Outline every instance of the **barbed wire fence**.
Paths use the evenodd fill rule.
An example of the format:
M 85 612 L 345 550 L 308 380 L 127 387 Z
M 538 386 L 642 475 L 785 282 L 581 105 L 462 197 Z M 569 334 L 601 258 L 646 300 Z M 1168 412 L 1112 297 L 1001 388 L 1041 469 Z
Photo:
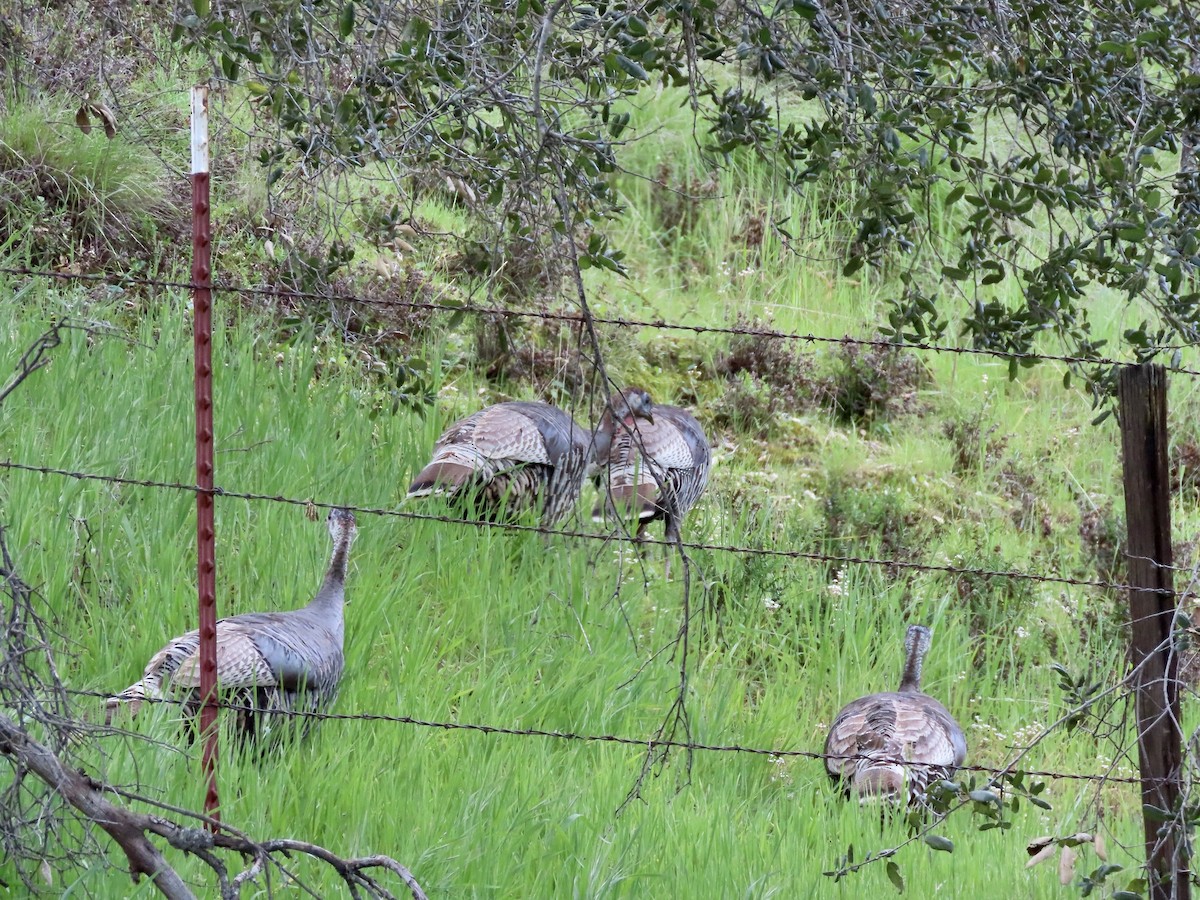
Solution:
M 745 336 L 811 344 L 859 344 L 917 352 L 977 355 L 1005 360 L 1050 361 L 1065 364 L 1129 366 L 1128 360 L 1085 358 L 1059 354 L 1007 354 L 1001 350 L 810 334 L 733 326 L 673 323 L 660 320 L 597 317 L 589 313 L 515 308 L 451 302 L 369 300 L 348 296 L 275 290 L 217 283 L 214 292 L 346 304 L 381 304 L 441 312 L 542 319 L 594 328 L 600 324 L 627 329 L 658 329 L 727 336 Z M 293 713 L 314 718 L 347 721 L 381 722 L 512 737 L 555 739 L 573 742 L 635 746 L 646 754 L 642 775 L 629 794 L 634 798 L 651 766 L 665 762 L 670 751 L 684 751 L 690 763 L 693 752 L 720 752 L 823 761 L 833 757 L 806 750 L 703 743 L 692 739 L 684 704 L 688 659 L 685 646 L 680 649 L 680 686 L 676 721 L 667 721 L 648 738 L 558 731 L 465 722 L 439 721 L 371 712 L 348 714 Z M 993 577 L 1128 593 L 1136 588 L 1174 599 L 1172 587 L 1140 587 L 1125 583 L 1031 572 L 921 563 L 910 559 L 886 559 L 812 552 L 793 548 L 758 547 L 683 541 L 673 550 L 744 554 L 840 565 L 867 565 L 961 576 Z M 1105 784 L 1141 785 L 1143 792 L 1158 792 L 1164 785 L 1178 787 L 1181 769 L 1131 778 L 1109 773 L 1054 772 L 1032 768 L 967 766 L 965 772 L 988 776 L 989 784 L 1001 785 L 1015 776 L 1022 792 L 1029 788 L 1020 778 L 1060 779 Z M 621 540 L 623 535 L 479 520 L 465 517 L 355 505 L 348 508 L 364 514 L 542 534 L 570 540 L 606 541 Z M 48 466 L 27 461 L 4 460 L 0 467 L 11 472 L 102 482 L 159 490 L 199 493 L 205 489 L 192 484 L 137 478 Z M 193 288 L 191 282 L 77 274 L 4 265 L 1 274 L 52 281 L 123 284 L 162 289 L 185 290 Z M 19 361 L 17 374 L 4 389 L 4 397 L 47 362 L 49 353 L 62 341 L 60 329 L 83 328 L 65 320 L 54 324 Z M 215 486 L 211 496 L 322 509 L 338 505 L 321 499 L 291 497 Z M 1157 622 L 1156 614 L 1129 617 L 1128 628 L 1135 628 L 1147 619 Z M 1173 571 L 1176 566 L 1146 557 L 1150 569 Z M 1171 373 L 1195 377 L 1200 373 L 1176 362 Z M 685 607 L 677 641 L 685 638 L 690 617 Z M 1172 859 L 1181 851 L 1164 838 L 1164 852 Z M 71 696 L 107 696 L 89 691 L 70 691 Z M 839 872 L 856 871 L 863 863 L 843 865 Z M 672 547 L 671 542 L 650 539 L 648 544 Z M 245 710 L 242 706 L 221 703 L 220 708 Z M 1163 721 L 1178 728 L 1177 716 Z M 1173 653 L 1168 643 L 1159 642 L 1159 648 Z M 690 572 L 685 572 L 685 590 L 690 584 Z M 1123 687 L 1132 690 L 1127 678 Z
M 683 549 L 802 560 L 843 565 L 861 565 L 990 578 L 1005 578 L 1042 583 L 1120 591 L 1132 589 L 1127 583 L 1039 573 L 919 562 L 895 558 L 879 558 L 817 552 L 798 549 L 786 549 L 703 542 L 682 541 Z M 323 510 L 342 508 L 357 513 L 418 521 L 429 521 L 503 531 L 520 532 L 610 543 L 620 538 L 612 532 L 596 532 L 556 528 L 517 522 L 502 522 L 451 515 L 331 502 L 323 499 L 289 497 L 277 494 L 255 493 L 216 486 L 212 493 L 217 497 L 276 503 Z M 121 485 L 197 493 L 205 490 L 197 485 L 180 482 L 168 482 L 31 465 L 9 459 L 0 461 L 0 469 Z M 642 541 L 651 546 L 674 548 L 675 543 L 646 536 Z
M 682 739 L 665 729 L 648 738 L 424 719 L 372 712 L 338 714 L 322 713 L 287 713 L 292 715 L 352 722 L 381 722 L 485 734 L 631 746 L 644 750 L 648 761 L 663 759 L 671 751 L 727 753 L 819 760 L 842 758 L 800 749 L 755 747 L 693 741 L 688 730 Z M 1151 586 L 1042 573 L 926 563 L 910 560 L 819 553 L 806 550 L 685 541 L 674 549 L 798 559 L 830 564 L 872 566 L 964 576 L 1014 579 L 1119 592 L 1145 591 L 1169 599 L 1176 595 L 1171 586 Z M 1179 786 L 1180 769 L 1135 777 L 1114 775 L 1115 762 L 1106 773 L 1060 772 L 1033 768 L 966 766 L 963 771 L 988 776 L 990 783 L 1000 784 L 1013 777 L 1060 779 L 1102 784 L 1140 784 L 1144 791 L 1158 791 L 1162 785 Z M 347 507 L 356 513 L 555 536 L 567 539 L 610 542 L 617 538 L 614 534 L 513 523 L 500 523 L 458 516 L 359 505 Z M 678 328 L 701 333 L 739 334 L 812 343 L 868 343 L 917 351 L 974 353 L 974 349 L 774 332 L 769 330 L 714 327 L 642 320 L 608 319 L 601 323 L 636 328 Z M 205 490 L 198 485 L 68 469 L 9 459 L 0 461 L 0 468 L 11 472 L 103 482 L 152 489 L 195 493 Z M 46 363 L 46 355 L 62 340 L 57 330 L 75 327 L 68 321 L 56 323 L 24 356 L 5 394 Z M 315 498 L 301 498 L 214 486 L 213 497 L 293 505 L 310 509 L 346 506 Z M 422 303 L 445 311 L 541 317 L 583 323 L 587 316 L 541 310 L 537 311 Z M 97 281 L 94 277 L 9 267 L 2 270 L 8 275 L 63 280 Z M 144 285 L 185 291 L 190 283 L 139 279 Z M 1173 564 L 1144 555 L 1141 559 L 1154 571 L 1179 571 Z M 1132 616 L 1126 624 L 1130 629 L 1147 622 L 1158 624 L 1161 613 Z M 1056 354 L 1031 354 L 1032 358 L 1070 364 L 1082 360 Z M 305 295 L 306 299 L 352 303 L 360 300 L 326 295 Z M 1174 636 L 1157 642 L 1155 649 L 1165 651 L 1174 659 Z M 69 691 L 74 696 L 100 698 L 108 695 L 87 691 Z M 1180 366 L 1172 372 L 1189 377 L 1200 373 Z M 1132 691 L 1130 678 L 1143 668 L 1139 665 L 1121 685 Z M 223 709 L 247 710 L 244 705 L 221 703 Z M 214 286 L 217 291 L 237 292 L 238 286 Z M 1130 364 L 1116 359 L 1104 361 L 1117 367 Z M 1005 356 L 998 351 L 982 350 L 984 356 Z M 671 547 L 669 542 L 651 539 L 647 543 Z M 1162 720 L 1179 728 L 1176 716 Z M 1137 731 L 1142 737 L 1155 723 Z
M 855 344 L 908 350 L 983 356 L 1004 359 L 1126 366 L 1131 362 L 1112 358 L 1080 357 L 1049 353 L 1014 353 L 988 348 L 964 347 L 846 336 L 841 337 L 765 329 L 691 324 L 619 317 L 611 318 L 571 312 L 517 309 L 464 303 L 370 300 L 358 297 L 216 283 L 212 289 L 216 292 L 350 304 L 368 304 L 507 317 L 535 318 L 579 324 L 587 322 L 638 329 L 643 328 L 758 337 L 815 344 Z M 862 564 L 962 575 L 1011 578 L 1120 591 L 1130 590 L 1129 584 L 1026 572 L 946 565 L 934 565 L 899 559 L 878 559 L 773 548 L 745 547 L 723 544 L 683 542 L 684 549 L 763 555 L 842 564 Z M 612 541 L 613 534 L 567 530 L 366 506 L 350 506 L 355 512 L 518 531 L 527 531 L 573 538 Z M 4 266 L 0 272 L 14 276 L 78 282 L 188 290 L 196 286 L 186 281 L 64 272 Z M 34 465 L 12 460 L 0 461 L 0 468 L 136 486 L 198 492 L 203 490 L 199 485 L 141 479 Z M 89 327 L 64 320 L 58 323 L 32 346 L 18 366 L 20 373 L 5 389 L 5 396 L 23 379 L 48 361 L 44 355 L 62 341 L 57 329 Z M 328 508 L 337 504 L 313 500 L 218 488 L 212 492 L 217 496 Z M 1200 371 L 1176 364 L 1170 371 L 1183 375 L 1200 375 Z M 670 546 L 666 541 L 647 539 L 647 543 Z M 1152 560 L 1154 567 L 1175 568 Z
M 415 301 L 248 286 L 216 280 L 210 288 L 214 292 L 274 299 L 302 300 L 351 305 L 540 320 L 582 325 L 587 323 L 633 329 L 647 329 L 728 336 L 753 337 L 815 345 L 855 345 L 885 349 L 992 358 L 1008 362 L 1051 362 L 1120 368 L 1140 361 L 1101 356 L 1077 356 L 1044 352 L 1023 352 L 995 348 L 954 345 L 847 335 L 835 336 L 764 328 L 673 322 L 664 320 L 606 316 L 565 310 L 529 309 L 476 304 L 465 301 Z M 15 276 L 122 287 L 131 286 L 190 291 L 196 285 L 186 281 L 96 273 L 74 273 L 24 267 L 0 266 L 0 273 Z M 1188 348 L 1176 345 L 1155 345 L 1145 349 L 1147 354 L 1178 353 Z M 1200 376 L 1200 370 L 1172 362 L 1168 367 L 1173 374 Z

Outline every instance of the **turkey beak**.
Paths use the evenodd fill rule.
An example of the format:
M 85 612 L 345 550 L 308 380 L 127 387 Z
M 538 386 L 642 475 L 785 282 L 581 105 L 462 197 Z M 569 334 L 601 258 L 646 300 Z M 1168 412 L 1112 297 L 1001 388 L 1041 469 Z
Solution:
M 636 417 L 644 419 L 653 425 L 654 421 L 652 413 L 653 405 L 648 394 L 642 393 L 633 407 L 633 412 Z

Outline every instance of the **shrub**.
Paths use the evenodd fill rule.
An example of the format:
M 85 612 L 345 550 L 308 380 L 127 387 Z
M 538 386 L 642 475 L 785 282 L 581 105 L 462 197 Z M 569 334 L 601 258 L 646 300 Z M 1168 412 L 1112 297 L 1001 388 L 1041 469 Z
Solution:
M 180 245 L 189 220 L 169 198 L 161 165 L 141 149 L 126 142 L 119 133 L 109 140 L 99 128 L 86 135 L 71 126 L 56 127 L 53 122 L 70 120 L 71 113 L 22 104 L 0 115 L 0 234 L 9 235 L 0 252 L 33 267 L 65 267 L 86 270 L 118 262 L 123 271 L 131 269 L 130 257 L 145 262 L 155 262 L 162 246 Z
M 922 361 L 902 348 L 876 344 L 864 345 L 847 338 L 835 357 L 834 370 L 827 383 L 827 392 L 835 415 L 845 423 L 866 424 L 921 410 L 918 390 L 930 383 L 931 378 Z
M 943 425 L 943 434 L 950 443 L 953 452 L 952 471 L 957 475 L 962 476 L 978 472 L 981 467 L 990 467 L 999 462 L 1008 444 L 1009 436 L 996 434 L 1000 427 L 996 424 L 985 427 L 984 420 L 989 410 L 989 402 L 975 405 L 971 412 L 948 419 Z
M 792 341 L 739 334 L 733 336 L 728 351 L 718 356 L 713 366 L 715 374 L 726 379 L 726 392 L 713 404 L 712 417 L 715 425 L 762 437 L 768 436 L 780 415 L 811 408 L 817 403 L 825 388 L 814 375 L 812 358 L 796 352 Z M 738 329 L 753 331 L 769 331 L 771 323 L 739 316 L 733 326 Z

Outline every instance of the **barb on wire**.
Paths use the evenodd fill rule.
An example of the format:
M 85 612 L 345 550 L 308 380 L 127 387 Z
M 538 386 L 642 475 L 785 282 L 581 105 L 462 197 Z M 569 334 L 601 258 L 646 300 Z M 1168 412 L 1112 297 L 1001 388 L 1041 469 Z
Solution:
M 599 316 L 574 312 L 544 310 L 526 310 L 468 303 L 360 298 L 352 295 L 337 295 L 272 288 L 261 288 L 218 283 L 211 286 L 213 291 L 265 297 L 312 300 L 394 308 L 488 315 L 511 318 L 528 318 L 584 324 L 590 322 L 597 325 L 679 331 L 700 334 L 736 335 L 819 344 L 856 345 L 927 352 L 982 356 L 1005 360 L 1047 361 L 1102 366 L 1124 366 L 1134 364 L 1131 360 L 985 348 L 845 336 L 838 337 L 751 327 L 692 325 L 662 320 Z M 191 290 L 194 286 L 191 282 L 99 274 L 67 273 L 16 267 L 0 267 L 0 273 L 32 277 L 95 281 L 120 285 L 130 285 Z M 1170 365 L 1171 373 L 1200 377 L 1200 369 Z M 1179 348 L 1173 347 L 1151 348 L 1162 352 Z
M 796 549 L 765 548 L 703 542 L 682 541 L 678 545 L 672 541 L 643 537 L 640 543 L 678 549 L 730 553 L 841 564 L 887 567 L 916 571 L 1020 580 L 1042 583 L 1123 591 L 1131 589 L 1129 584 L 1013 570 L 1002 570 L 846 555 L 836 555 Z M 344 508 L 356 513 L 411 520 L 437 522 L 516 532 L 528 532 L 552 536 L 609 542 L 616 539 L 613 534 L 554 528 L 537 525 L 501 522 L 377 507 L 360 506 L 288 497 L 281 495 L 230 490 L 217 486 L 212 494 L 228 498 L 277 503 L 320 509 Z M 147 488 L 176 490 L 196 493 L 206 490 L 195 484 L 149 480 L 25 464 L 10 460 L 0 460 L 0 469 L 4 469 Z

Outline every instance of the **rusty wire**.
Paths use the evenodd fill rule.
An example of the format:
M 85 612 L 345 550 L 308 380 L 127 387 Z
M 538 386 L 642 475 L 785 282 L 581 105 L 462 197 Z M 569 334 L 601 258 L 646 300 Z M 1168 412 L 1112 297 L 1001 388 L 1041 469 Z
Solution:
M 1121 366 L 1130 365 L 1133 361 L 1104 357 L 1092 357 L 975 347 L 964 347 L 929 343 L 846 336 L 839 337 L 752 327 L 693 325 L 662 320 L 606 317 L 567 311 L 516 309 L 467 303 L 362 298 L 351 295 L 337 295 L 216 283 L 212 285 L 212 291 L 266 297 L 311 300 L 378 307 L 489 315 L 510 318 L 529 318 L 578 324 L 590 322 L 597 325 L 679 331 L 700 334 L 744 336 L 818 344 L 850 345 L 989 357 L 1010 361 L 1052 361 L 1072 365 Z M 101 283 L 117 286 L 130 285 L 187 290 L 195 289 L 191 282 L 126 276 L 59 272 L 18 267 L 0 267 L 1 274 Z M 1200 377 L 1200 369 L 1171 366 L 1170 372 Z M 1174 347 L 1157 348 L 1162 351 L 1179 349 Z
M 1010 570 L 1001 570 L 845 555 L 835 555 L 796 549 L 781 549 L 682 541 L 683 550 L 699 550 L 853 565 L 866 565 L 946 574 L 1022 580 L 1044 583 L 1122 591 L 1133 589 L 1144 591 L 1152 590 L 1120 583 Z M 526 532 L 587 540 L 612 541 L 618 538 L 612 533 L 549 528 L 538 525 L 499 522 L 438 514 L 336 503 L 280 495 L 231 490 L 216 486 L 212 493 L 216 496 L 252 501 L 271 502 L 320 509 L 347 509 L 356 513 L 412 520 L 438 522 L 514 532 Z M 0 460 L 0 469 L 19 471 L 130 486 L 200 493 L 205 490 L 196 484 L 158 481 L 25 464 L 10 460 Z M 639 543 L 672 548 L 679 546 L 675 542 L 645 537 Z M 1158 588 L 1159 593 L 1175 593 Z
M 829 754 L 806 750 L 756 747 L 737 744 L 714 744 L 665 738 L 638 738 L 604 733 L 594 734 L 539 728 L 524 728 L 487 724 L 425 719 L 410 716 L 375 713 L 338 713 L 258 707 L 250 704 L 218 701 L 217 706 L 223 710 L 293 719 L 324 721 L 383 722 L 452 731 L 466 731 L 481 734 L 520 737 L 537 737 L 570 742 L 603 743 L 637 747 L 641 749 L 666 748 L 721 753 L 734 753 L 777 758 L 798 758 L 814 760 L 839 760 L 874 759 L 878 761 L 911 764 L 906 760 L 886 760 L 865 755 Z M 1132 776 L 1117 776 L 1022 769 L 976 765 L 961 765 L 957 770 L 992 775 L 1012 775 L 1018 771 L 1029 776 L 1081 781 L 1099 781 L 1124 784 L 1143 784 L 1143 778 Z M 70 695 L 110 700 L 114 695 L 98 691 L 84 690 L 67 690 Z M 152 704 L 176 705 L 178 701 L 167 698 L 143 697 L 139 701 Z

